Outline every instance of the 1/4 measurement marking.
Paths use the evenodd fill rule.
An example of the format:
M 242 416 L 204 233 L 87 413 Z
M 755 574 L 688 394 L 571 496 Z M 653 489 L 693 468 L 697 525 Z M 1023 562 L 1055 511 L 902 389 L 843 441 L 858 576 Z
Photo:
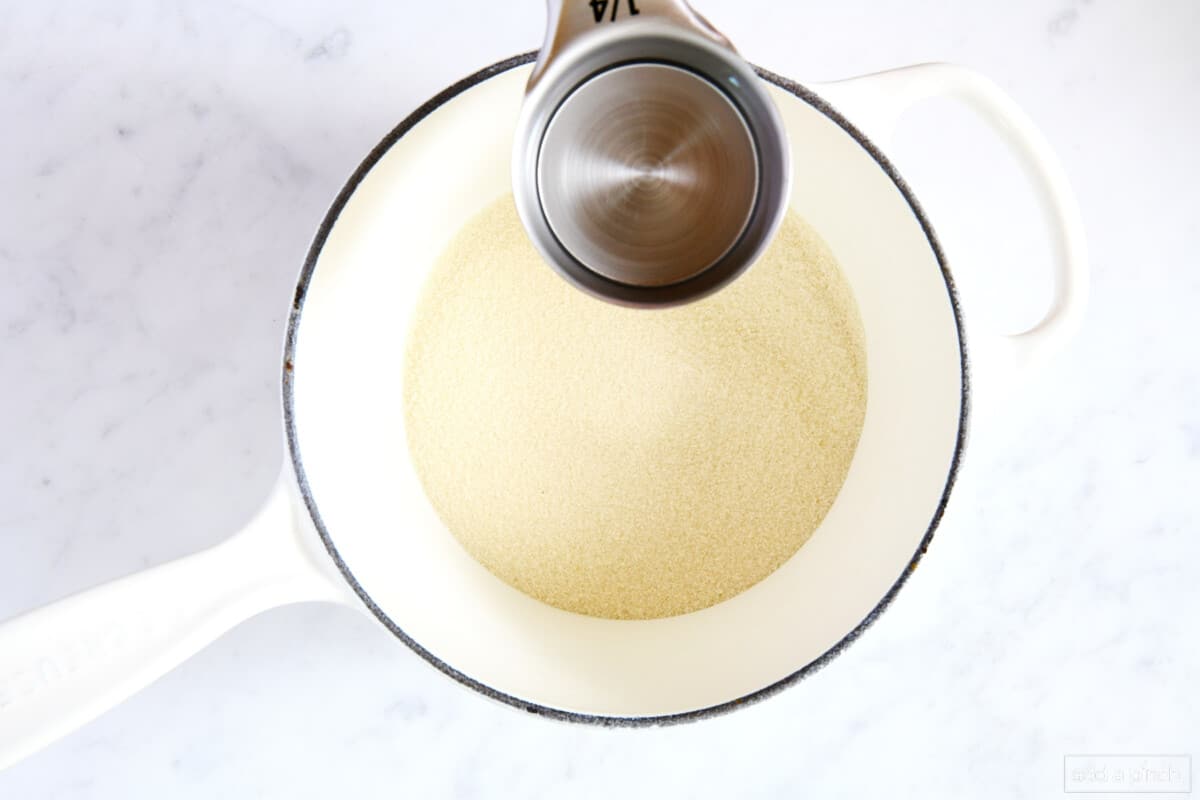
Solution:
M 605 16 L 611 2 L 611 15 L 608 21 L 615 22 L 617 18 L 619 9 L 621 4 L 620 0 L 589 0 L 589 4 L 593 12 L 596 24 L 605 21 Z M 628 16 L 634 16 L 640 13 L 636 6 L 636 0 L 627 0 L 628 10 Z

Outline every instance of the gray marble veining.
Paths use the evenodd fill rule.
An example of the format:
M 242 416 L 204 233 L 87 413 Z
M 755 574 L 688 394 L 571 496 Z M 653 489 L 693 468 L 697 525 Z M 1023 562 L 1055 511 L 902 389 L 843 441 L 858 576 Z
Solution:
M 248 622 L 129 702 L 0 776 L 0 798 L 422 797 L 801 796 L 1051 797 L 1060 794 L 1065 753 L 1200 753 L 1200 628 L 1194 621 L 1200 602 L 1200 267 L 1194 226 L 1200 214 L 1200 7 L 1190 2 L 949 2 L 798 4 L 696 0 L 753 61 L 802 81 L 825 80 L 923 60 L 959 60 L 993 77 L 1027 108 L 1059 150 L 1082 202 L 1093 256 L 1094 292 L 1085 333 L 1053 368 L 1016 392 L 1005 419 L 982 420 L 952 505 L 927 559 L 883 619 L 830 667 L 772 700 L 718 720 L 661 730 L 601 731 L 530 719 L 461 690 L 358 615 L 321 605 L 286 608 Z M 0 585 L 0 618 L 219 541 L 243 522 L 262 498 L 281 460 L 277 379 L 281 332 L 295 276 L 316 225 L 344 178 L 382 135 L 421 101 L 468 72 L 539 43 L 543 3 L 317 3 L 143 0 L 0 4 Z M 939 105 L 915 113 L 898 138 L 895 159 L 929 209 L 962 284 L 968 319 L 987 321 L 1003 303 L 1037 305 L 1037 236 L 996 231 L 997 218 L 1022 219 L 1023 188 L 962 135 L 981 130 Z

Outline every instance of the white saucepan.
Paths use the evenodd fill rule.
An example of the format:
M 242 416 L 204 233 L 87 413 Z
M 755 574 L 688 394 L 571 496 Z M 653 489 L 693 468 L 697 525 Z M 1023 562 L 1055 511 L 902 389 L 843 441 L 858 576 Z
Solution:
M 1024 334 L 1008 338 L 971 331 L 981 378 L 1026 368 L 1055 350 L 1077 327 L 1086 293 L 1086 265 L 1078 211 L 1058 162 L 1026 116 L 991 82 L 963 68 L 924 64 L 809 89 L 765 72 L 792 147 L 792 205 L 831 246 L 856 296 L 866 332 L 869 395 L 862 435 L 846 482 L 827 517 L 808 543 L 776 572 L 741 595 L 699 612 L 648 621 L 616 621 L 581 616 L 550 607 L 509 587 L 473 560 L 439 522 L 408 460 L 402 410 L 402 336 L 428 269 L 464 222 L 510 190 L 513 135 L 533 54 L 497 63 L 445 90 L 406 119 L 370 153 L 339 194 L 316 236 L 296 290 L 280 372 L 288 458 L 276 488 L 256 518 L 223 545 L 74 596 L 0 625 L 0 766 L 11 763 L 112 707 L 251 615 L 286 603 L 321 600 L 358 607 L 445 674 L 489 697 L 547 717 L 612 725 L 652 724 L 700 718 L 766 697 L 829 661 L 884 610 L 927 547 L 946 505 L 964 445 L 968 411 L 967 352 L 954 287 L 930 223 L 883 152 L 892 123 L 911 103 L 934 94 L 952 95 L 975 108 L 1015 150 L 1043 202 L 1055 242 L 1056 291 L 1043 321 Z

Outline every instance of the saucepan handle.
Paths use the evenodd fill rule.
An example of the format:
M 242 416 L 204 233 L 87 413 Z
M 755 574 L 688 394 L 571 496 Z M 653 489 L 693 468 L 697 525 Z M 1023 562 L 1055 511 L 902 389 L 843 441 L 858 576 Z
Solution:
M 264 507 L 244 529 L 228 541 L 209 550 L 97 587 L 0 624 L 0 770 L 82 725 L 148 684 L 242 621 L 268 608 L 299 601 L 340 599 L 339 587 L 308 557 L 296 535 L 291 499 L 282 480 Z
M 899 120 L 908 109 L 923 99 L 945 95 L 960 101 L 978 113 L 1013 150 L 1035 190 L 1050 231 L 1053 249 L 1054 293 L 1041 320 L 1023 332 L 1007 336 L 993 332 L 979 337 L 973 330 L 969 344 L 973 359 L 982 363 L 973 378 L 999 390 L 1013 386 L 1063 348 L 1079 328 L 1087 300 L 1089 276 L 1084 230 L 1079 208 L 1061 163 L 1030 117 L 995 83 L 970 69 L 950 64 L 920 64 L 818 86 L 814 89 L 885 150 Z

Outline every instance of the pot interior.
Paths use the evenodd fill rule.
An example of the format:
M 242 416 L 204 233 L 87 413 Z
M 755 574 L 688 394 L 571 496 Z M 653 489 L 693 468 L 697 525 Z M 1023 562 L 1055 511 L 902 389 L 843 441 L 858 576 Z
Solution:
M 425 107 L 376 149 L 340 196 L 316 240 L 302 280 L 289 350 L 293 373 L 285 388 L 292 455 L 326 546 L 377 617 L 439 667 L 490 695 L 537 710 L 589 717 L 658 718 L 722 707 L 779 685 L 832 653 L 869 620 L 907 573 L 940 515 L 960 450 L 965 378 L 954 298 L 930 235 L 887 166 L 798 87 L 771 86 L 794 152 L 792 207 L 820 232 L 836 256 L 859 304 L 867 341 L 868 399 L 862 435 L 846 481 L 824 522 L 792 559 L 752 589 L 715 606 L 682 616 L 644 621 L 618 621 L 581 616 L 550 607 L 502 583 L 471 558 L 438 520 L 408 459 L 402 397 L 404 339 L 425 275 L 464 222 L 510 191 L 512 138 L 530 66 L 481 72 Z

